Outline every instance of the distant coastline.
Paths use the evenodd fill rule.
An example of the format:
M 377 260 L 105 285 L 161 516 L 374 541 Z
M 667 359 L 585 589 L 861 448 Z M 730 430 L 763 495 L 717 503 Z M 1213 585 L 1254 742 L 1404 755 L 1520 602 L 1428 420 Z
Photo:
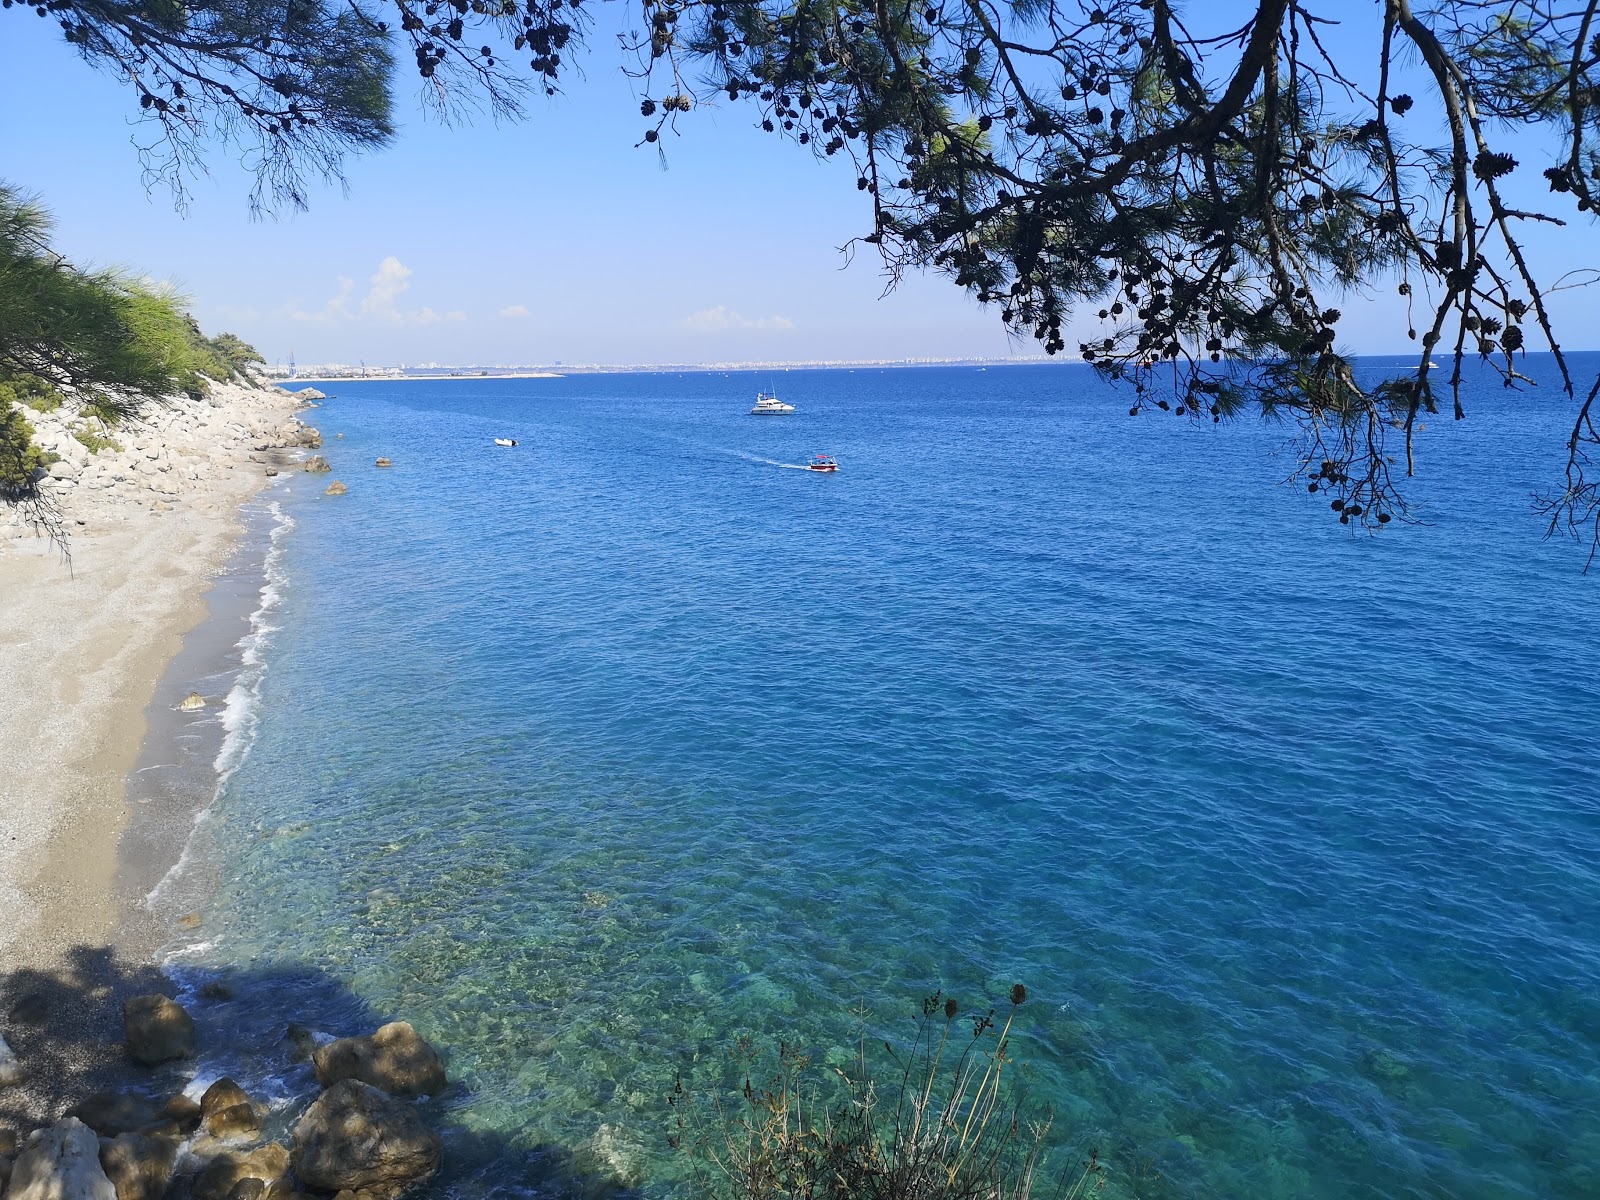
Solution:
M 987 367 L 1081 364 L 1080 358 L 1038 356 L 1009 358 L 941 358 L 917 359 L 633 364 L 557 363 L 548 365 L 391 367 L 385 368 L 347 367 L 341 364 L 320 364 L 299 369 L 292 378 L 281 364 L 268 369 L 265 374 L 275 382 L 297 384 L 353 381 L 456 380 L 555 378 L 584 374 L 622 374 L 742 372 L 812 370 L 897 369 L 962 366 Z
M 291 378 L 280 373 L 271 376 L 275 382 L 286 385 L 293 384 L 387 381 L 442 381 L 465 380 L 563 378 L 562 374 L 554 372 L 519 370 L 486 370 L 474 369 L 470 371 L 453 371 L 445 373 L 385 371 L 345 374 L 324 372 L 310 373 L 298 373 Z

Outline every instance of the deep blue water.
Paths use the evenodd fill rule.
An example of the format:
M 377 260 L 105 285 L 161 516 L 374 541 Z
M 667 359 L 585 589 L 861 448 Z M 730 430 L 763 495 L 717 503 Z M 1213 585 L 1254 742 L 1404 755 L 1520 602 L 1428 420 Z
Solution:
M 458 1087 L 440 1108 L 463 1147 L 439 1192 L 515 1194 L 563 1154 L 638 1157 L 659 1190 L 672 1176 L 664 1099 L 678 1073 L 709 1080 L 737 1034 L 801 1039 L 821 1061 L 847 1056 L 863 1020 L 873 1036 L 902 1037 L 922 995 L 940 986 L 975 1008 L 1026 982 L 1018 1046 L 1067 1146 L 1097 1145 L 1119 1169 L 1144 1168 L 1142 1194 L 1202 1197 L 1592 1197 L 1600 1194 L 1600 775 L 1594 760 L 1597 588 L 1579 546 L 1544 540 L 1528 494 L 1558 477 L 1565 399 L 1472 382 L 1465 424 L 1436 417 L 1422 437 L 1415 497 L 1428 524 L 1353 535 L 1316 498 L 1278 483 L 1292 468 L 1282 427 L 1126 417 L 1127 398 L 1069 367 L 573 377 L 555 380 L 340 383 L 314 419 L 347 497 L 302 478 L 282 501 L 293 520 L 254 749 L 217 806 L 228 930 L 218 956 L 255 964 L 315 962 L 382 1015 L 404 1015 L 448 1050 Z M 773 384 L 798 413 L 778 420 L 746 416 L 756 388 Z M 818 450 L 839 457 L 834 477 L 783 468 Z

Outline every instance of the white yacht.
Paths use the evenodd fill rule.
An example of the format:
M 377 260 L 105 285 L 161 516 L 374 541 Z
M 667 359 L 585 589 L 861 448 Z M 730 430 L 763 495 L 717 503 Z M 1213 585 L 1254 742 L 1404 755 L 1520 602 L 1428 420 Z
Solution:
M 780 415 L 792 413 L 796 410 L 793 405 L 784 403 L 775 396 L 764 393 L 758 393 L 756 404 L 750 411 L 752 415 Z

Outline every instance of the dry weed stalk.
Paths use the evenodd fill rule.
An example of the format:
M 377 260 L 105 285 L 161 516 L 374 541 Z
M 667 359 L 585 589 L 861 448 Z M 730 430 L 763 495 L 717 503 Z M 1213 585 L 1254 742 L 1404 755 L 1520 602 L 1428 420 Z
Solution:
M 925 999 L 912 1043 L 902 1056 L 885 1041 L 884 1049 L 899 1071 L 883 1086 L 874 1078 L 863 1033 L 852 1066 L 813 1076 L 810 1058 L 797 1047 L 781 1043 L 768 1086 L 756 1086 L 750 1077 L 760 1055 L 748 1037 L 735 1044 L 746 1077 L 737 1100 L 692 1097 L 679 1080 L 671 1099 L 678 1125 L 673 1145 L 690 1158 L 694 1195 L 718 1200 L 1031 1200 L 1048 1176 L 1049 1111 L 1030 1120 L 1016 1094 L 1010 1041 L 1017 1010 L 1027 997 L 1021 984 L 1013 986 L 1004 1023 L 997 1026 L 994 1008 L 971 1018 L 971 1038 L 961 1037 L 958 1003 L 937 993 Z M 1048 1187 L 1054 1196 L 1074 1200 L 1105 1185 L 1106 1173 L 1096 1151 L 1083 1160 L 1073 1159 Z

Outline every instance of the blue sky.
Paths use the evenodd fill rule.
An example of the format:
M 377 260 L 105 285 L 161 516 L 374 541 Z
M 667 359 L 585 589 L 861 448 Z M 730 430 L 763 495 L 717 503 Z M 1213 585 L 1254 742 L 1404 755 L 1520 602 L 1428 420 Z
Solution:
M 613 37 L 598 31 L 563 97 L 533 105 L 527 122 L 497 126 L 489 118 L 447 128 L 424 116 L 410 77 L 400 77 L 400 136 L 389 149 L 348 162 L 348 189 L 316 188 L 309 212 L 253 222 L 248 211 L 249 178 L 230 151 L 217 147 L 184 215 L 164 188 L 146 192 L 135 147 L 133 92 L 84 64 L 62 43 L 55 24 L 16 7 L 0 16 L 0 103 L 6 180 L 39 193 L 58 218 L 58 246 L 79 263 L 115 264 L 173 280 L 188 294 L 204 328 L 235 330 L 276 361 L 293 350 L 300 362 L 660 362 L 1033 355 L 1035 343 L 1009 341 L 998 321 L 943 278 L 909 277 L 887 296 L 881 264 L 868 253 L 848 265 L 836 248 L 870 228 L 870 211 L 847 162 L 817 163 L 808 152 L 755 130 L 753 106 L 696 109 L 665 141 L 668 170 L 652 148 L 634 148 L 644 128 Z M 1367 353 L 1406 352 L 1403 311 L 1387 296 L 1345 306 L 1348 348 Z M 1535 235 L 1532 252 L 1545 278 L 1594 259 L 1595 230 L 1590 226 Z M 1594 303 L 1587 293 L 1562 293 L 1570 349 L 1593 346 Z M 1360 4 L 1352 26 L 1377 20 L 1377 6 Z

